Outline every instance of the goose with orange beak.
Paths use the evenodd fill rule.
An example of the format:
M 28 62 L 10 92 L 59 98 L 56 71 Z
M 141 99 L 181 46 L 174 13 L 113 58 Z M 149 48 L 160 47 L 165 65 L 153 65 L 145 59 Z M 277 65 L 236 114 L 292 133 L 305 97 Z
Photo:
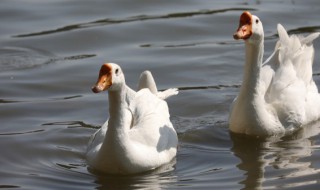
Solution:
M 243 39 L 245 40 L 249 38 L 252 34 L 252 20 L 253 20 L 252 16 L 249 12 L 245 12 L 241 15 L 239 23 L 239 27 L 236 32 L 233 36 L 235 40 Z
M 93 93 L 108 91 L 109 99 L 109 118 L 101 128 L 92 136 L 87 150 L 86 157 L 88 164 L 91 169 L 106 173 L 117 174 L 131 174 L 143 172 L 154 169 L 168 163 L 173 160 L 176 154 L 178 141 L 176 132 L 171 122 L 167 104 L 163 99 L 169 97 L 178 93 L 177 89 L 169 89 L 163 92 L 158 92 L 153 78 L 150 72 L 146 71 L 141 74 L 139 85 L 139 89 L 137 92 L 128 87 L 125 82 L 124 74 L 119 65 L 113 63 L 109 63 L 101 66 L 98 79 L 96 83 L 92 88 Z
M 289 135 L 306 125 L 319 119 L 320 117 L 320 96 L 316 85 L 312 77 L 312 67 L 314 55 L 314 49 L 312 43 L 319 35 L 319 33 L 313 33 L 306 37 L 293 35 L 289 36 L 283 26 L 279 23 L 277 27 L 279 38 L 274 51 L 267 60 L 263 63 L 264 43 L 264 33 L 261 20 L 256 16 L 247 11 L 241 14 L 238 28 L 232 37 L 237 40 L 244 40 L 245 46 L 245 59 L 243 81 L 238 95 L 233 102 L 231 106 L 229 120 L 229 127 L 232 132 L 250 135 L 261 136 L 278 136 Z

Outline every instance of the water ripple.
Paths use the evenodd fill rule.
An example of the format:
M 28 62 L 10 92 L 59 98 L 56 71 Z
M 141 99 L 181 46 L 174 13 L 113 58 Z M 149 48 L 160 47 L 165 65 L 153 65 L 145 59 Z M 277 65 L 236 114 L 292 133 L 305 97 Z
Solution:
M 24 37 L 28 37 L 46 35 L 56 33 L 69 31 L 86 28 L 92 28 L 92 27 L 108 25 L 125 23 L 149 20 L 164 19 L 168 19 L 181 18 L 197 16 L 202 15 L 210 15 L 214 14 L 227 12 L 232 11 L 254 11 L 257 9 L 247 8 L 227 8 L 229 9 L 224 9 L 212 10 L 208 9 L 204 10 L 193 11 L 187 12 L 171 13 L 163 15 L 140 15 L 129 17 L 122 19 L 117 19 L 107 18 L 94 21 L 90 22 L 75 24 L 65 26 L 60 28 L 38 32 L 16 35 L 12 37 L 17 37 L 19 38 Z
M 57 126 L 61 125 L 64 126 L 68 126 L 68 128 L 88 128 L 97 129 L 101 128 L 99 126 L 95 126 L 90 124 L 88 124 L 82 121 L 61 121 L 57 122 L 53 122 L 41 124 L 44 126 Z
M 178 87 L 178 89 L 182 91 L 191 90 L 195 90 L 210 89 L 217 89 L 221 90 L 219 89 L 230 88 L 240 88 L 241 85 L 237 84 L 233 84 L 235 85 L 221 85 L 205 86 L 201 86 L 185 87 Z
M 0 189 L 4 189 L 13 188 L 22 188 L 20 186 L 12 185 L 0 185 Z
M 21 135 L 28 134 L 37 133 L 45 131 L 44 129 L 39 129 L 37 130 L 28 131 L 20 132 L 4 133 L 0 133 L 0 136 L 4 136 L 15 135 Z
M 310 33 L 319 32 L 320 30 L 320 26 L 310 26 L 306 27 L 300 27 L 295 29 L 289 30 L 288 31 L 289 34 L 297 34 L 306 33 Z
M 42 99 L 35 99 L 27 100 L 29 99 L 19 100 L 2 99 L 0 99 L 0 104 L 5 104 L 22 103 L 27 103 L 42 102 L 61 101 L 73 99 L 84 97 L 81 95 L 70 95 L 72 96 L 67 96 L 54 98 Z
M 215 41 L 210 42 L 206 41 L 190 43 L 178 44 L 170 44 L 162 45 L 148 44 L 144 44 L 140 45 L 140 47 L 145 48 L 154 47 L 171 48 L 189 47 L 199 46 L 208 45 L 229 45 L 239 43 L 237 42 L 233 40 L 234 41 L 227 41 L 213 42 Z
M 40 66 L 46 65 L 59 62 L 59 61 L 76 60 L 90 58 L 96 56 L 95 54 L 84 54 L 74 55 L 63 57 L 59 57 L 48 51 L 31 47 L 4 47 L 0 48 L 0 72 L 11 70 L 25 69 L 34 68 Z

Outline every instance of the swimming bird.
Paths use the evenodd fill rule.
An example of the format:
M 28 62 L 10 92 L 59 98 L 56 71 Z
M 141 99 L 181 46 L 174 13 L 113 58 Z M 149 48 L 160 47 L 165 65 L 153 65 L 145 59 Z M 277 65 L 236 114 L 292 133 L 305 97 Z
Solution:
M 109 111 L 109 118 L 97 132 L 92 136 L 87 150 L 86 157 L 89 167 L 100 172 L 115 174 L 131 174 L 143 172 L 151 170 L 170 162 L 176 156 L 178 139 L 177 134 L 170 120 L 169 110 L 167 104 L 163 99 L 178 94 L 178 89 L 169 89 L 159 93 L 150 71 L 146 71 L 141 74 L 139 82 L 139 90 L 135 91 L 126 85 L 124 74 L 120 66 L 114 63 L 102 64 L 97 82 L 92 89 L 95 94 L 106 90 L 108 91 Z
M 229 127 L 232 132 L 251 135 L 266 136 L 281 136 L 289 134 L 312 122 L 317 121 L 320 117 L 320 96 L 316 85 L 312 77 L 312 68 L 314 57 L 314 48 L 312 43 L 320 34 L 320 33 L 313 33 L 306 37 L 295 35 L 289 36 L 287 32 L 281 24 L 277 25 L 279 39 L 271 56 L 263 63 L 264 45 L 264 34 L 262 22 L 258 17 L 248 12 L 244 12 L 240 17 L 239 27 L 233 36 L 235 40 L 243 39 L 245 43 L 245 59 L 244 72 L 242 84 L 238 95 L 233 102 L 230 109 Z

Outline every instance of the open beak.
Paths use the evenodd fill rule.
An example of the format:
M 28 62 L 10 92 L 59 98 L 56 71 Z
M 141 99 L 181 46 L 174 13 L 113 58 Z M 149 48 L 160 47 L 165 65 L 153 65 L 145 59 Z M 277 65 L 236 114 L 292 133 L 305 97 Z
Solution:
M 111 68 L 111 66 L 107 64 L 103 64 L 105 65 L 102 65 L 100 70 L 99 77 L 96 83 L 92 88 L 92 90 L 94 93 L 98 93 L 106 90 L 111 87 L 112 83 Z
M 240 16 L 239 26 L 237 30 L 233 35 L 234 39 L 238 40 L 241 39 L 245 40 L 249 38 L 252 34 L 252 16 L 250 12 L 246 11 Z

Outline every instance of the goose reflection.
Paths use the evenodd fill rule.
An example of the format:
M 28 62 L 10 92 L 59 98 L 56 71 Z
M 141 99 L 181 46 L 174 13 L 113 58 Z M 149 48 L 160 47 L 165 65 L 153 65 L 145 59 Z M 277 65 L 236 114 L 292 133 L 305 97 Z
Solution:
M 266 187 L 269 189 L 276 189 L 286 187 L 296 187 L 304 185 L 319 183 L 316 176 L 320 171 L 320 169 L 313 166 L 313 160 L 309 158 L 312 156 L 313 152 L 317 146 L 313 137 L 320 133 L 320 123 L 318 122 L 303 129 L 290 136 L 279 138 L 272 138 L 264 139 L 255 137 L 251 137 L 230 133 L 231 139 L 233 143 L 231 150 L 240 160 L 240 163 L 236 165 L 238 169 L 244 171 L 245 178 L 238 183 L 245 185 L 243 189 L 265 189 Z M 278 180 L 282 180 L 279 182 L 274 182 Z
M 176 159 L 173 159 L 171 162 L 158 168 L 154 170 L 139 174 L 129 175 L 111 175 L 92 172 L 96 175 L 96 180 L 93 182 L 97 185 L 96 189 L 118 189 L 127 190 L 138 189 L 151 189 L 156 190 L 165 189 L 170 184 L 177 182 L 177 176 L 173 175 L 174 168 L 176 164 Z

